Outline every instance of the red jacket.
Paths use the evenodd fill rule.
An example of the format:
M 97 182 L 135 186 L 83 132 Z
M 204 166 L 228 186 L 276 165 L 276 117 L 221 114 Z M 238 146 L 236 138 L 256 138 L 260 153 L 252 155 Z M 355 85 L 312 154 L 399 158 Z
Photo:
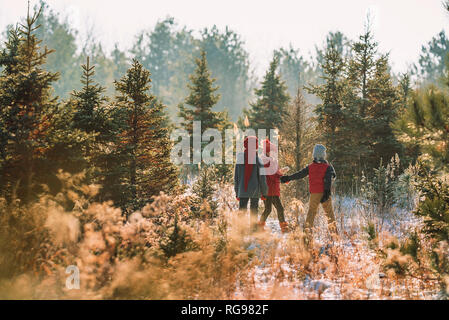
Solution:
M 308 167 L 309 185 L 309 189 L 310 193 L 323 193 L 324 191 L 324 180 L 325 174 L 330 164 L 326 163 L 322 163 L 312 162 Z
M 303 169 L 291 175 L 287 176 L 283 176 L 281 179 L 283 183 L 293 180 L 301 179 L 309 175 L 309 189 L 310 193 L 322 193 L 326 190 L 331 190 L 332 178 L 336 178 L 336 174 L 334 169 L 332 165 L 328 164 L 326 160 L 313 160 L 315 161 Z
M 271 175 L 266 175 L 266 180 L 268 188 L 268 192 L 267 196 L 280 196 L 280 178 L 282 175 L 280 172 L 278 162 L 274 158 L 269 156 L 271 150 L 273 150 L 277 146 L 265 139 L 263 142 L 264 153 L 264 157 L 262 159 L 265 168 L 267 168 L 271 165 L 275 167 L 275 173 Z

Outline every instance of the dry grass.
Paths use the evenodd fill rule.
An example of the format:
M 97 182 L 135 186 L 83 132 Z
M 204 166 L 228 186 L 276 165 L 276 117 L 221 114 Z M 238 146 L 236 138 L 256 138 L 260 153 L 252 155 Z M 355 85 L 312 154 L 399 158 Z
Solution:
M 238 214 L 231 186 L 221 185 L 215 196 L 219 204 L 219 216 L 213 220 L 194 218 L 190 210 L 191 196 L 184 194 L 173 196 L 161 195 L 151 204 L 125 219 L 119 210 L 110 203 L 91 203 L 98 187 L 79 185 L 83 175 L 71 176 L 60 174 L 65 189 L 56 196 L 42 196 L 40 202 L 26 208 L 1 202 L 0 207 L 1 230 L 0 237 L 0 298 L 9 299 L 267 299 L 429 299 L 435 297 L 439 287 L 426 266 L 418 264 L 409 256 L 387 246 L 393 242 L 403 242 L 407 231 L 401 229 L 396 239 L 386 230 L 379 230 L 375 239 L 367 239 L 364 227 L 363 212 L 358 208 L 345 205 L 341 199 L 334 200 L 340 236 L 329 238 L 325 219 L 321 214 L 317 220 L 314 240 L 306 246 L 301 230 L 307 205 L 297 201 L 285 201 L 287 218 L 293 230 L 289 234 L 281 235 L 274 212 L 267 223 L 266 232 L 249 234 L 248 217 Z M 179 253 L 173 256 L 166 254 L 176 220 L 184 242 Z M 67 289 L 65 268 L 74 264 L 80 269 L 80 289 Z M 404 220 L 404 225 L 410 226 L 410 221 Z

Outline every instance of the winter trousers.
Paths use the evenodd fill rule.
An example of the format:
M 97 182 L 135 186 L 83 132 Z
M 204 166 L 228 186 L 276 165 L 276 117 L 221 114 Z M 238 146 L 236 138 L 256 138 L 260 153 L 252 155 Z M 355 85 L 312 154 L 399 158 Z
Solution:
M 250 201 L 250 225 L 251 229 L 255 229 L 257 227 L 258 213 L 258 209 L 259 199 L 257 198 L 240 198 L 239 204 L 239 208 L 242 213 L 245 213 L 247 209 L 248 202 Z
M 310 193 L 309 207 L 306 220 L 306 232 L 310 233 L 313 227 L 316 214 L 317 214 L 318 208 L 323 195 L 323 193 Z M 332 199 L 330 198 L 325 202 L 321 204 L 326 214 L 328 220 L 329 230 L 332 233 L 336 233 L 337 229 L 336 228 L 336 223 L 333 210 L 332 203 Z
M 267 196 L 265 202 L 264 200 L 265 209 L 263 213 L 261 218 L 261 222 L 265 222 L 270 214 L 272 210 L 272 205 L 273 207 L 273 204 L 276 209 L 278 217 L 279 222 L 281 223 L 285 222 L 284 209 L 280 200 L 280 196 Z

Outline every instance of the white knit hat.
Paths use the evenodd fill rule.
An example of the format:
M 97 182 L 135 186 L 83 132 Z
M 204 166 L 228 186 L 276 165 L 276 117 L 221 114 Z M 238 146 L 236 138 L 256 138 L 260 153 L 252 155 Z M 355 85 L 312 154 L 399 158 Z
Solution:
M 325 160 L 326 156 L 326 147 L 320 144 L 316 144 L 313 151 L 313 158 L 317 160 Z

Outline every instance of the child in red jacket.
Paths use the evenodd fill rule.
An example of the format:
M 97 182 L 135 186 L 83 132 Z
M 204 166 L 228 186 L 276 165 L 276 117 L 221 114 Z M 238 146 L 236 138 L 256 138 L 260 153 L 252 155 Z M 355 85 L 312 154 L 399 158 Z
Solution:
M 331 193 L 331 187 L 332 179 L 336 177 L 334 168 L 325 160 L 326 156 L 326 148 L 322 145 L 318 144 L 314 146 L 313 155 L 314 161 L 305 168 L 300 171 L 289 176 L 285 176 L 281 177 L 281 182 L 286 183 L 292 180 L 300 179 L 306 176 L 309 176 L 309 188 L 310 194 L 309 207 L 306 222 L 306 233 L 310 234 L 320 202 L 328 218 L 329 229 L 332 233 L 336 233 L 336 224 L 332 206 L 332 202 L 330 197 Z
M 265 168 L 274 169 L 274 174 L 270 175 L 266 175 L 266 180 L 268 187 L 268 193 L 264 202 L 265 209 L 263 213 L 259 222 L 260 229 L 263 229 L 265 225 L 267 219 L 272 210 L 273 204 L 276 209 L 281 230 L 284 233 L 288 231 L 288 227 L 284 214 L 284 209 L 280 200 L 280 178 L 282 175 L 281 171 L 279 168 L 277 160 L 272 156 L 270 156 L 270 152 L 276 149 L 277 146 L 272 143 L 267 139 L 263 141 L 263 150 L 264 154 L 261 158 Z

